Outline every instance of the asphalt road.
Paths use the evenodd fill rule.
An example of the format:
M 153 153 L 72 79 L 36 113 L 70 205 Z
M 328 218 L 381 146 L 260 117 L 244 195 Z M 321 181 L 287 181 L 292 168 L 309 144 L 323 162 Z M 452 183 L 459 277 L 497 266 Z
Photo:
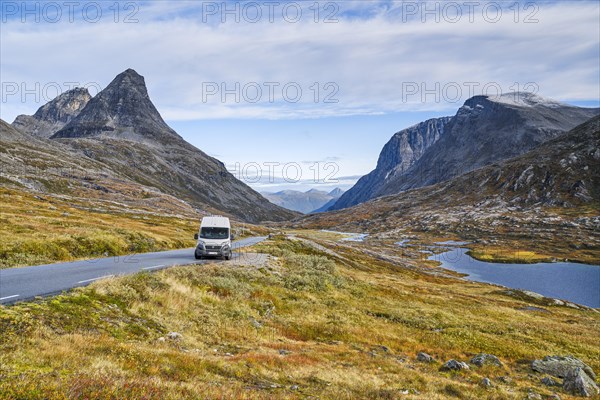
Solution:
M 37 296 L 47 296 L 57 294 L 75 287 L 84 286 L 99 279 L 115 276 L 130 274 L 142 271 L 155 271 L 177 265 L 202 264 L 216 261 L 208 260 L 194 260 L 194 249 L 187 249 L 130 255 L 71 262 L 6 269 L 0 270 L 0 304 L 8 304 L 33 298 Z M 267 237 L 253 237 L 234 241 L 232 245 L 234 252 L 233 260 L 240 258 L 240 252 L 235 250 L 255 244 L 262 241 Z

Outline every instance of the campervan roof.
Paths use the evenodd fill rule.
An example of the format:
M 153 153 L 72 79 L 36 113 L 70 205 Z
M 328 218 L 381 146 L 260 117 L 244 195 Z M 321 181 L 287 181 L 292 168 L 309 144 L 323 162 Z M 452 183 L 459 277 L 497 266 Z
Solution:
M 207 216 L 209 217 L 204 217 L 202 220 L 201 227 L 225 227 L 229 228 L 230 227 L 230 223 L 229 218 L 220 216 Z

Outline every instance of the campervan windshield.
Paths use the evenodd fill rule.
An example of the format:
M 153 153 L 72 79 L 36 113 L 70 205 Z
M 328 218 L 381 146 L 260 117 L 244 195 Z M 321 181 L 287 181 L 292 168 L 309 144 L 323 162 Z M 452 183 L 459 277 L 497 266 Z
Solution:
M 229 229 L 222 227 L 202 227 L 200 231 L 200 238 L 205 239 L 229 239 Z

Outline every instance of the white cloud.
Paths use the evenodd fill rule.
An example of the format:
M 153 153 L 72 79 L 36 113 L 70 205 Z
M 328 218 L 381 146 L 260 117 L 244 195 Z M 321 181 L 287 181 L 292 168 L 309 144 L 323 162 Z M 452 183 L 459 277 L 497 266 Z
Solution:
M 35 83 L 66 82 L 94 83 L 103 87 L 118 73 L 130 66 L 145 76 L 152 99 L 167 120 L 188 120 L 218 118 L 255 118 L 276 119 L 365 114 L 408 110 L 455 110 L 468 96 L 468 82 L 480 83 L 474 94 L 480 94 L 484 84 L 495 83 L 504 91 L 511 91 L 533 81 L 542 95 L 564 100 L 597 100 L 600 83 L 598 51 L 600 30 L 597 19 L 600 6 L 595 2 L 540 3 L 536 24 L 514 23 L 512 14 L 507 14 L 497 23 L 488 23 L 479 15 L 473 24 L 465 16 L 457 23 L 412 20 L 405 23 L 397 14 L 402 11 L 395 2 L 356 2 L 340 3 L 339 23 L 314 23 L 310 17 L 293 24 L 279 18 L 273 23 L 203 23 L 201 7 L 191 2 L 141 2 L 137 24 L 124 24 L 103 20 L 97 23 L 24 24 L 14 21 L 2 24 L 1 51 L 1 82 L 25 83 L 31 89 Z M 257 103 L 235 102 L 230 94 L 224 104 L 218 96 L 202 99 L 207 82 L 225 83 L 229 88 L 254 82 L 264 87 L 265 82 L 298 83 L 304 94 L 298 103 L 283 102 L 281 90 L 277 89 L 275 102 L 270 102 L 266 91 Z M 17 94 L 2 102 L 1 118 L 11 121 L 19 113 L 33 113 L 44 101 L 37 102 L 29 95 L 24 103 Z M 435 89 L 437 82 L 452 97 L 457 84 L 463 91 L 461 98 L 450 102 L 431 94 L 421 99 L 422 89 Z M 333 97 L 339 103 L 323 104 L 324 95 L 333 91 L 323 88 L 327 82 L 334 82 L 340 89 Z M 319 102 L 314 102 L 313 82 L 320 82 Z M 419 93 L 403 98 L 408 89 L 414 89 L 413 83 L 417 84 Z

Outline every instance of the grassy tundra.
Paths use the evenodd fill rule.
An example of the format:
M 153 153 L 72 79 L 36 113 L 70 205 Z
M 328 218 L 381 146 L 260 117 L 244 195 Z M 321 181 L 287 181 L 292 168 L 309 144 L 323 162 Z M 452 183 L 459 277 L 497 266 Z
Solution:
M 400 264 L 372 257 L 350 244 L 337 246 L 331 236 L 321 240 L 318 232 L 298 232 L 296 237 L 277 236 L 249 250 L 272 254 L 266 264 L 254 265 L 249 254 L 240 262 L 181 267 L 101 281 L 54 298 L 0 308 L 0 399 L 51 399 L 76 398 L 179 399 L 183 398 L 262 399 L 282 398 L 389 399 L 524 399 L 531 390 L 546 396 L 556 391 L 563 400 L 572 398 L 559 387 L 550 388 L 540 383 L 541 376 L 530 369 L 531 360 L 552 354 L 573 355 L 600 371 L 600 313 L 591 310 L 554 306 L 523 296 L 514 297 L 495 286 L 462 281 L 449 276 L 431 274 L 436 269 L 431 263 L 407 258 Z M 502 359 L 503 367 L 486 366 L 462 372 L 440 372 L 442 363 L 452 358 L 465 362 L 479 352 L 491 353 Z M 434 363 L 417 362 L 416 353 L 424 351 L 436 358 Z M 488 389 L 480 384 L 485 376 L 493 382 Z
M 152 205 L 131 207 L 123 203 L 46 195 L 35 195 L 22 190 L 0 188 L 0 269 L 4 268 L 43 264 L 55 262 L 185 248 L 195 246 L 193 235 L 198 229 L 201 215 L 193 212 L 190 207 L 175 209 L 159 214 Z M 257 226 L 237 223 L 234 232 L 239 237 L 266 233 L 267 229 Z

